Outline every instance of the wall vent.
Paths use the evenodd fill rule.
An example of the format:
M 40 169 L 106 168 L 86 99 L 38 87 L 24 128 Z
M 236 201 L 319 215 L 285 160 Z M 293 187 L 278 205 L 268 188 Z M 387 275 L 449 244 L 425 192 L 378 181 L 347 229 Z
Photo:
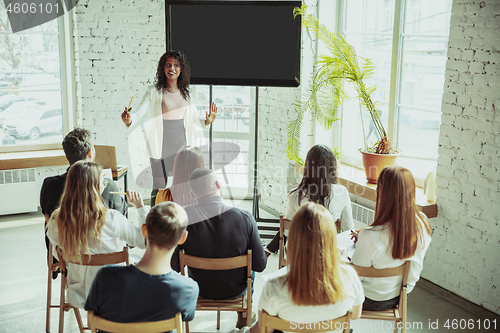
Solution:
M 33 167 L 28 169 L 0 170 L 0 202 L 2 203 L 0 206 L 0 215 L 38 211 L 40 190 L 36 175 L 36 171 Z
M 374 219 L 374 210 L 358 204 L 356 203 L 351 203 L 352 207 L 353 220 L 363 224 L 364 225 L 368 225 L 372 223 Z

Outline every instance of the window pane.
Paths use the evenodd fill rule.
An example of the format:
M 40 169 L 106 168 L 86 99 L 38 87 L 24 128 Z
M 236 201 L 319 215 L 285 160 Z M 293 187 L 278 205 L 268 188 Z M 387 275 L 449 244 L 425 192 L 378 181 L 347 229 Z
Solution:
M 59 53 L 58 21 L 54 20 L 28 30 L 13 35 L 2 1 L 0 6 L 0 143 L 4 146 L 29 146 L 58 143 L 62 142 L 63 126 L 63 118 L 62 114 L 44 119 L 42 117 L 45 112 L 51 110 L 62 110 L 62 96 Z
M 408 0 L 406 4 L 405 27 L 402 42 L 403 47 L 400 88 L 400 93 L 396 111 L 399 112 L 398 145 L 402 151 L 399 164 L 409 168 L 418 177 L 424 177 L 428 172 L 435 171 L 437 163 L 437 152 L 441 111 L 441 104 L 444 82 L 449 24 L 451 5 L 451 1 Z
M 387 130 L 388 118 L 388 109 L 390 86 L 393 20 L 394 10 L 394 0 L 361 0 L 353 1 L 344 1 L 346 8 L 344 38 L 355 48 L 357 55 L 370 59 L 375 64 L 375 71 L 372 77 L 364 82 L 368 88 L 376 84 L 377 90 L 372 95 L 372 99 L 377 103 L 383 123 Z M 362 159 L 357 149 L 364 148 L 363 132 L 359 108 L 359 104 L 356 93 L 352 87 L 348 85 L 347 90 L 351 99 L 342 105 L 342 116 L 341 145 L 345 156 L 358 160 Z M 363 119 L 365 135 L 367 144 L 371 145 L 380 139 L 377 134 L 368 112 L 363 109 Z
M 213 135 L 213 166 L 223 187 L 230 187 L 233 191 L 230 195 L 241 196 L 245 196 L 249 188 L 249 176 L 250 140 L 254 140 L 254 136 L 250 134 L 250 122 L 253 121 L 253 110 L 255 109 L 254 96 L 252 87 L 232 86 L 212 86 L 212 100 L 217 104 L 218 114 L 216 120 L 212 125 Z M 209 86 L 201 85 L 193 85 L 191 95 L 193 100 L 196 105 L 201 117 L 208 109 L 210 100 L 209 91 Z M 239 146 L 239 154 L 235 154 L 232 150 L 233 144 Z M 209 155 L 205 156 L 206 162 L 208 165 Z

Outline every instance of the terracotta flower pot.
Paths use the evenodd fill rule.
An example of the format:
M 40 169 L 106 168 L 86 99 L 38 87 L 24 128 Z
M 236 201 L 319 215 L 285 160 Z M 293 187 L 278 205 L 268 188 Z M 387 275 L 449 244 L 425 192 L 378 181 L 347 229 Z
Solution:
M 361 151 L 362 156 L 362 160 L 365 172 L 368 183 L 377 184 L 378 177 L 380 173 L 383 168 L 389 165 L 394 165 L 399 154 L 381 154 L 369 153 Z

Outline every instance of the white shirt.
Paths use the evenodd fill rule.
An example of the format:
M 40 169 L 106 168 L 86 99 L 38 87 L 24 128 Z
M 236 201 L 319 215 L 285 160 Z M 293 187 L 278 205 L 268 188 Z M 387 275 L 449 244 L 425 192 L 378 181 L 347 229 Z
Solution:
M 334 221 L 341 218 L 341 228 L 345 231 L 354 228 L 351 203 L 348 191 L 345 187 L 339 184 L 332 184 L 331 186 L 330 203 L 328 209 L 332 214 Z M 304 196 L 299 204 L 298 200 L 299 192 L 298 190 L 293 190 L 289 193 L 285 218 L 287 219 L 291 219 L 298 208 L 303 204 L 310 200 Z
M 89 237 L 89 249 L 91 254 L 100 254 L 118 252 L 122 251 L 124 246 L 128 245 L 140 248 L 145 250 L 145 240 L 139 228 L 135 226 L 124 216 L 119 212 L 113 209 L 108 209 L 106 215 L 101 235 L 96 244 L 93 241 L 93 237 Z M 97 272 L 102 266 L 85 266 L 68 263 L 68 273 L 67 280 L 68 284 L 67 299 L 68 303 L 79 308 L 83 308 L 95 276 Z M 47 235 L 54 248 L 52 253 L 56 253 L 55 246 L 59 244 L 57 222 L 52 218 L 48 226 Z M 143 207 L 137 209 L 141 224 L 144 223 L 148 211 Z
M 270 316 L 276 316 L 294 323 L 318 323 L 318 325 L 328 325 L 328 321 L 343 316 L 356 305 L 361 305 L 364 301 L 364 297 L 363 288 L 355 270 L 351 267 L 347 265 L 341 264 L 340 267 L 344 269 L 339 274 L 346 297 L 343 301 L 334 304 L 310 306 L 297 305 L 293 303 L 291 296 L 285 283 L 286 275 L 275 277 L 268 280 L 264 286 L 259 302 L 259 310 L 265 310 Z M 330 326 L 322 326 L 324 329 Z M 339 330 L 331 330 L 336 332 Z
M 431 241 L 431 236 L 428 234 L 422 221 L 418 217 L 423 231 L 423 242 L 418 242 L 415 254 L 410 259 L 398 260 L 392 258 L 392 244 L 389 244 L 390 231 L 388 226 L 370 226 L 363 229 L 359 233 L 355 251 L 352 257 L 352 263 L 359 266 L 366 267 L 373 267 L 378 269 L 398 267 L 408 260 L 410 261 L 410 266 L 407 284 L 407 293 L 411 292 L 419 278 L 423 267 L 423 259 Z M 382 301 L 391 299 L 399 295 L 402 281 L 402 276 L 394 276 L 396 277 L 378 278 L 373 278 L 361 277 L 361 281 L 363 286 L 366 297 L 376 301 Z

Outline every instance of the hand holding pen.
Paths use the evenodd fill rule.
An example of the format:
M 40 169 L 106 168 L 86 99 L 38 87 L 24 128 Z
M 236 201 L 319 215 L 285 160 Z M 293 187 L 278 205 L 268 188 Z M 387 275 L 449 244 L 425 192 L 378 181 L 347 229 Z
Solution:
M 130 126 L 132 123 L 132 121 L 130 113 L 131 107 L 130 108 L 133 98 L 133 96 L 130 101 L 129 106 L 125 108 L 125 109 L 121 116 L 123 122 L 128 126 Z

